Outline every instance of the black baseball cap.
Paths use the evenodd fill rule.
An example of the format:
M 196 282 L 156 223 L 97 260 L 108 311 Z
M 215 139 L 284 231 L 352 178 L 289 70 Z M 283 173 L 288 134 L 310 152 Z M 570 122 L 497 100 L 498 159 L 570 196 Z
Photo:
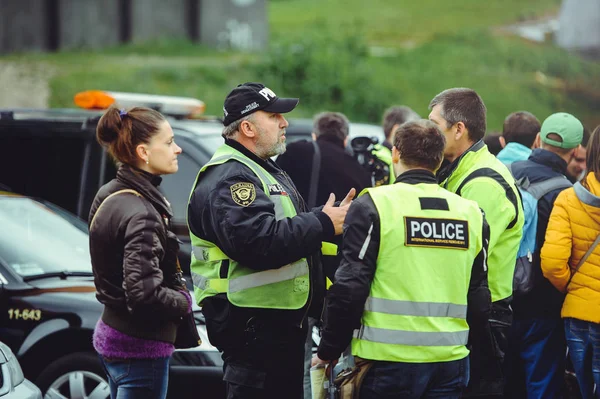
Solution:
M 260 83 L 250 82 L 239 85 L 230 92 L 227 96 L 224 103 L 224 117 L 223 124 L 226 126 L 239 119 L 259 110 L 275 113 L 286 113 L 292 111 L 297 105 L 300 99 L 296 98 L 280 98 L 271 90 Z

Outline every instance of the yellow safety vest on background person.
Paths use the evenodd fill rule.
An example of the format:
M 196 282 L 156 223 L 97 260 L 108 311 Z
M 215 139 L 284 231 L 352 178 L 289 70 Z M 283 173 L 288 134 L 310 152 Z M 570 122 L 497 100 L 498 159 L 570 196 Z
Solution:
M 362 317 L 360 329 L 355 331 L 352 343 L 352 353 L 362 358 L 381 361 L 420 363 L 442 362 L 462 359 L 468 355 L 467 344 L 469 329 L 466 319 L 467 311 L 467 297 L 474 260 L 482 248 L 482 213 L 475 202 L 461 198 L 433 184 L 421 184 L 413 185 L 399 183 L 366 190 L 373 200 L 380 217 L 381 237 L 376 269 Z M 448 210 L 440 210 L 439 203 L 448 205 Z
M 221 293 L 226 293 L 229 301 L 238 307 L 246 307 L 280 309 L 298 309 L 305 305 L 308 299 L 310 288 L 309 267 L 305 258 L 279 268 L 261 271 L 247 267 L 228 257 L 213 243 L 195 236 L 190 230 L 192 247 L 191 262 L 191 272 L 196 301 L 200 304 L 205 298 Z M 201 168 L 195 182 L 193 192 L 204 172 L 210 167 L 222 164 L 230 160 L 243 163 L 262 181 L 264 191 L 274 204 L 276 220 L 294 217 L 297 213 L 290 197 L 280 195 L 270 196 L 269 185 L 279 185 L 278 181 L 261 166 L 235 149 L 227 145 L 222 145 L 215 153 L 209 162 Z M 337 251 L 337 247 L 329 243 L 323 243 L 322 252 L 327 255 Z M 223 260 L 229 260 L 227 278 L 220 278 L 220 271 Z
M 392 155 L 391 150 L 381 144 L 376 144 L 373 150 L 373 154 L 375 156 L 389 167 L 389 180 L 382 184 L 393 184 L 395 181 L 395 177 L 393 168 Z

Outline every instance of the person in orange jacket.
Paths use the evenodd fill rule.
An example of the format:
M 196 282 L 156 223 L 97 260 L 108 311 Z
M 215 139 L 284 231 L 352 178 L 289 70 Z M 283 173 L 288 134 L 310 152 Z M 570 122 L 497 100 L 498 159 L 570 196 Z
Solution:
M 560 291 L 567 294 L 560 314 L 565 323 L 565 331 L 570 355 L 583 398 L 592 398 L 594 386 L 600 387 L 600 246 L 596 246 L 600 240 L 600 125 L 592 134 L 587 150 L 586 162 L 588 173 L 582 181 L 560 193 L 552 210 L 541 254 L 541 265 L 544 276 Z

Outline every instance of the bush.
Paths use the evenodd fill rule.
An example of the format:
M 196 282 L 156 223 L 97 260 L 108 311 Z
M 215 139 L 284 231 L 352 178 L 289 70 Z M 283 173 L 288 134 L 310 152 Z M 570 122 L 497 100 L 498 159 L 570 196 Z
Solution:
M 284 95 L 299 97 L 303 106 L 303 113 L 324 111 L 339 111 L 345 113 L 352 121 L 378 121 L 383 111 L 390 103 L 393 98 L 392 88 L 386 86 L 384 80 L 370 69 L 368 49 L 362 35 L 355 33 L 345 35 L 335 34 L 318 29 L 308 29 L 319 33 L 313 33 L 293 41 L 279 41 L 272 44 L 265 60 L 256 64 L 256 74 L 263 81 Z

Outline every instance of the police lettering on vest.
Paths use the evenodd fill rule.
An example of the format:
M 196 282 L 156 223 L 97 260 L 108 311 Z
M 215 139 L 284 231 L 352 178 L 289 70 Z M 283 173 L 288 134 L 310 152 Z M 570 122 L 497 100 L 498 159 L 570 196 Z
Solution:
M 419 246 L 468 249 L 469 245 L 468 228 L 468 222 L 464 220 L 412 217 L 407 216 L 404 218 L 406 231 L 405 242 L 406 246 Z
M 285 190 L 282 185 L 278 184 L 268 184 L 267 186 L 269 191 L 269 195 L 279 195 L 288 196 L 288 194 Z

